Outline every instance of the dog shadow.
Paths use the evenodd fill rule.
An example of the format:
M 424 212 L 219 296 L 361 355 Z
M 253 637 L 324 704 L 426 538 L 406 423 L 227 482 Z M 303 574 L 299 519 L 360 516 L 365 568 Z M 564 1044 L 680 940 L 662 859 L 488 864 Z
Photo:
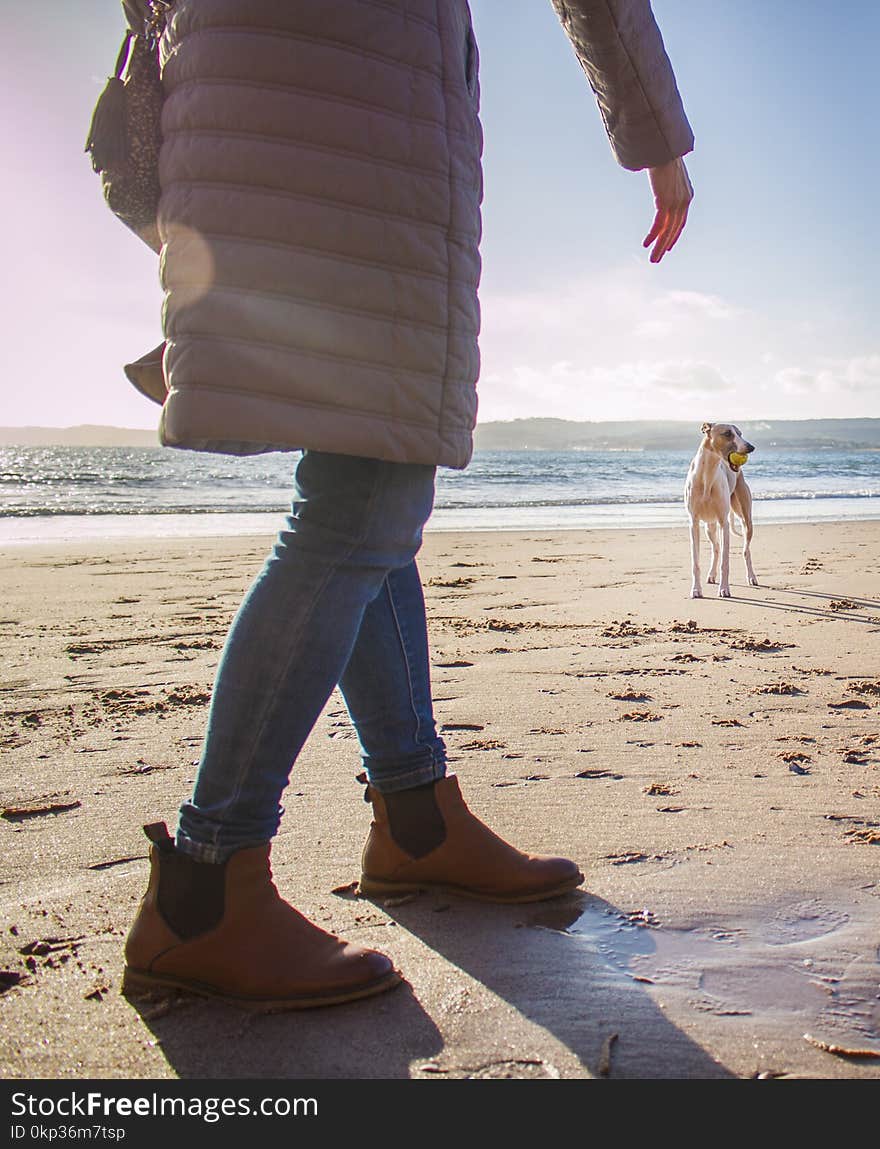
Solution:
M 549 1032 L 575 1055 L 590 1076 L 620 1078 L 732 1078 L 737 1076 L 669 1020 L 628 967 L 632 956 L 654 952 L 653 928 L 634 929 L 621 911 L 597 896 L 577 892 L 541 905 L 498 906 L 457 900 L 439 913 L 435 898 L 425 894 L 404 906 L 383 909 L 402 927 L 513 1007 L 517 1012 Z M 508 1073 L 500 1062 L 498 1076 L 518 1076 L 517 1065 L 535 1066 L 526 1049 L 512 1054 Z M 452 1051 L 448 1052 L 449 1072 L 456 1071 Z
M 845 600 L 852 603 L 858 608 L 871 609 L 880 609 L 880 600 L 824 592 L 808 591 L 797 588 L 780 588 L 807 598 L 834 601 L 841 601 Z
M 777 586 L 764 582 L 760 583 L 759 589 L 775 593 L 839 603 L 845 602 L 852 605 L 846 608 L 840 607 L 833 609 L 807 603 L 791 602 L 775 602 L 745 594 L 737 593 L 738 589 L 753 590 L 750 586 L 731 582 L 731 600 L 741 604 L 759 607 L 769 611 L 803 615 L 812 618 L 877 626 L 880 620 L 877 615 L 854 614 L 855 611 L 880 610 L 880 602 L 868 599 L 856 598 L 847 595 L 805 591 L 787 586 Z

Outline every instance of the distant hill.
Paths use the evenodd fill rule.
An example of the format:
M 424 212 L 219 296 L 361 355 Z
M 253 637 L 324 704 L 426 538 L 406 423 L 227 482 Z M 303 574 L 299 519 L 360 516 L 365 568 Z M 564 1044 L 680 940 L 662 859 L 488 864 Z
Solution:
M 26 427 L 0 427 L 0 445 L 43 446 L 146 446 L 155 447 L 159 445 L 156 429 L 146 430 L 96 425 L 80 425 L 75 427 L 62 428 L 30 426 Z
M 700 439 L 700 424 L 696 421 L 642 421 L 584 422 L 550 418 L 534 418 L 483 423 L 476 428 L 476 449 L 487 450 L 654 449 L 696 449 Z M 880 449 L 880 418 L 871 419 L 774 420 L 744 421 L 737 424 L 745 437 L 761 448 L 846 449 Z
M 574 449 L 695 449 L 699 441 L 699 422 L 686 421 L 641 421 L 587 422 L 548 418 L 534 418 L 478 424 L 474 441 L 478 450 L 543 450 L 558 451 Z M 738 424 L 743 434 L 760 448 L 847 449 L 880 449 L 880 423 L 879 419 L 772 420 L 744 421 Z M 82 425 L 68 428 L 30 427 L 0 427 L 0 445 L 155 447 L 159 445 L 156 431 L 95 425 Z

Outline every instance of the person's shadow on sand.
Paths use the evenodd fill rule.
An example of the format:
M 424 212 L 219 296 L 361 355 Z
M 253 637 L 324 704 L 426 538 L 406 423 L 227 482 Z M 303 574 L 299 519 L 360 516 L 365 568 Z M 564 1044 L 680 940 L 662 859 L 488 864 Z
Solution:
M 622 912 L 597 897 L 577 893 L 540 905 L 502 907 L 454 899 L 446 912 L 437 913 L 437 900 L 428 894 L 402 906 L 383 909 L 402 927 L 558 1039 L 577 1057 L 589 1075 L 634 1078 L 729 1078 L 735 1076 L 671 1022 L 626 968 L 629 955 L 653 952 L 652 929 L 625 929 L 619 945 L 614 938 L 627 924 Z M 431 1060 L 435 1070 L 454 1076 L 542 1076 L 542 1065 L 523 1054 L 481 1068 L 456 1063 L 454 1046 L 446 1051 L 441 1033 L 406 984 L 392 993 L 334 1008 L 273 1014 L 249 1014 L 215 1003 L 185 996 L 135 1003 L 178 1077 L 303 1079 L 409 1078 L 413 1061 Z M 566 933 L 579 922 L 583 933 Z
M 578 892 L 545 903 L 503 907 L 457 900 L 441 915 L 426 895 L 392 911 L 399 924 L 561 1041 L 593 1076 L 637 1078 L 731 1078 L 735 1076 L 670 1021 L 628 969 L 629 956 L 654 953 L 653 929 L 633 927 L 621 911 L 598 897 Z
M 335 1079 L 408 1078 L 411 1061 L 435 1056 L 444 1047 L 441 1035 L 406 983 L 391 992 L 333 1007 L 273 1013 L 249 1012 L 215 1001 L 186 994 L 159 994 L 153 998 L 131 999 L 131 1004 L 152 1032 L 168 1062 L 179 1078 L 276 1079 Z

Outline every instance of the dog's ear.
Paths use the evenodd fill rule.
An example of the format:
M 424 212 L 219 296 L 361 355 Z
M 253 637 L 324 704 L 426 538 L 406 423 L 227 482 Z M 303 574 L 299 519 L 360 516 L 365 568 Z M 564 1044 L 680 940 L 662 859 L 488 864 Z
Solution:
M 713 424 L 709 422 L 704 422 L 701 427 L 701 433 L 705 435 L 708 434 L 711 429 Z

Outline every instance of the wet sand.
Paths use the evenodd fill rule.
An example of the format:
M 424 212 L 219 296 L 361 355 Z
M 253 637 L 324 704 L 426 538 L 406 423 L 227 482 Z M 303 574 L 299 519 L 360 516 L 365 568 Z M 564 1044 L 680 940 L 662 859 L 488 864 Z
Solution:
M 358 899 L 351 890 L 368 824 L 354 733 L 335 694 L 294 771 L 272 863 L 283 894 L 320 924 L 392 954 L 410 984 L 381 998 L 309 1013 L 259 1015 L 190 998 L 161 998 L 138 1009 L 120 997 L 121 943 L 147 876 L 143 822 L 169 820 L 192 779 L 213 673 L 229 620 L 268 547 L 267 539 L 137 541 L 12 548 L 0 553 L 1 590 L 0 1073 L 6 1077 L 562 1078 L 611 1077 L 880 1077 L 880 579 L 878 522 L 757 527 L 753 553 L 761 587 L 748 587 L 734 555 L 731 600 L 690 600 L 687 533 L 673 530 L 428 535 L 421 561 L 431 624 L 436 712 L 471 808 L 524 849 L 570 854 L 588 874 L 582 891 L 544 905 L 494 908 L 427 894 L 394 906 Z

